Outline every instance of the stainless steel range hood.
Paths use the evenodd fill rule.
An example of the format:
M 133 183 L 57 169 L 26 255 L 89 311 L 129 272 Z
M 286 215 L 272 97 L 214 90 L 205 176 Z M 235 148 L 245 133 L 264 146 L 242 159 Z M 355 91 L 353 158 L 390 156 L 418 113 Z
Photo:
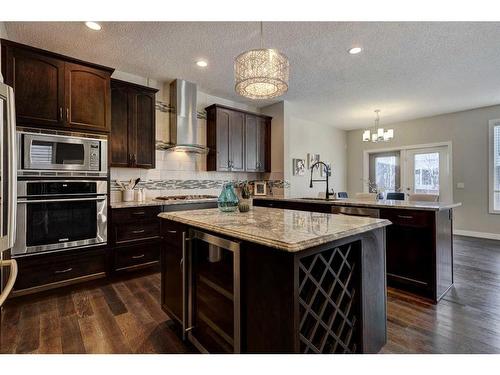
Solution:
M 206 154 L 209 150 L 206 146 L 199 144 L 198 139 L 197 112 L 197 87 L 195 83 L 189 82 L 181 79 L 177 79 L 170 84 L 170 103 L 171 107 L 170 116 L 170 138 L 169 143 L 165 144 L 162 148 L 171 151 L 180 151 Z

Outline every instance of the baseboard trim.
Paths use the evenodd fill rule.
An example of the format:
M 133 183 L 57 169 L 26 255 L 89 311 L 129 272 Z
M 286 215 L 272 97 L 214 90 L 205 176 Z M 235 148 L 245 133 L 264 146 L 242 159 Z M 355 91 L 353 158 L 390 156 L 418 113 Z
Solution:
M 500 234 L 494 233 L 481 232 L 464 230 L 454 230 L 453 234 L 463 236 L 481 238 L 497 240 L 500 240 Z

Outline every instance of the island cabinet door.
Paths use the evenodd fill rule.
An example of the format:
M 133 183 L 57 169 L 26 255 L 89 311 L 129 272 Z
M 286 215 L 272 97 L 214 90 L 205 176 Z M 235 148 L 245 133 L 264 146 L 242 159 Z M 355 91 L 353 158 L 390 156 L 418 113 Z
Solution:
M 162 245 L 161 258 L 162 277 L 161 286 L 161 301 L 162 307 L 171 318 L 182 324 L 184 320 L 183 299 L 186 285 L 184 283 L 184 272 L 185 268 L 184 263 L 185 248 L 183 245 L 187 230 L 184 226 L 165 220 L 161 220 Z

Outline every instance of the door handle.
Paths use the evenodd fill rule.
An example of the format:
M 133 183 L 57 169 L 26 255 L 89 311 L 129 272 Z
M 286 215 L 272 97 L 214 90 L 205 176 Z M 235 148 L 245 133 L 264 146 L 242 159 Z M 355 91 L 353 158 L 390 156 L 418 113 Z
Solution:
M 66 110 L 66 121 L 69 122 L 69 107 L 67 107 Z
M 130 258 L 135 259 L 139 259 L 144 258 L 145 254 L 140 254 L 142 255 L 133 256 Z
M 73 268 L 71 267 L 63 270 L 58 270 L 54 271 L 54 274 L 60 274 L 67 273 L 73 270 Z
M 63 109 L 61 106 L 59 109 L 59 114 L 60 120 L 63 120 Z
M 176 234 L 178 232 L 175 230 L 167 230 L 167 232 L 172 234 Z
M 134 234 L 138 234 L 143 233 L 146 231 L 143 229 L 139 230 L 135 230 L 131 232 Z
M 405 219 L 413 219 L 413 216 L 407 215 L 396 215 L 400 218 Z

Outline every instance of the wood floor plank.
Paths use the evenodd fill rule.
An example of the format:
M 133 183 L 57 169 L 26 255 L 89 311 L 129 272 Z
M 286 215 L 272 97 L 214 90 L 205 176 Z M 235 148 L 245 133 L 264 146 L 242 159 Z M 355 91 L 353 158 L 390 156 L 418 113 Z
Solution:
M 41 304 L 40 311 L 40 329 L 39 338 L 40 344 L 38 349 L 38 353 L 57 354 L 62 352 L 62 342 L 61 325 L 57 303 L 57 298 L 51 298 L 45 303 Z
M 72 297 L 75 308 L 76 315 L 80 318 L 84 318 L 89 317 L 93 315 L 93 310 L 90 301 L 90 297 L 88 291 L 84 289 L 80 289 L 73 293 L 72 292 Z
M 113 353 L 113 349 L 111 345 L 109 345 L 105 337 L 105 333 L 100 325 L 97 320 L 96 316 L 94 315 L 85 317 L 78 319 L 78 322 L 82 338 L 86 353 L 91 354 Z
M 60 327 L 61 335 L 61 340 L 62 352 L 66 354 L 81 354 L 86 353 L 84 344 L 77 318 L 76 314 L 72 315 L 68 315 L 61 318 L 61 329 Z
M 40 316 L 39 311 L 39 306 L 38 302 L 33 304 L 28 304 L 22 307 L 18 327 L 18 332 L 15 351 L 17 353 L 29 353 L 38 349 L 39 345 Z
M 2 317 L 0 323 L 0 353 L 5 354 L 9 353 L 10 354 L 15 352 L 15 348 L 16 338 L 18 334 L 18 326 L 22 305 L 15 303 L 9 303 L 9 307 L 5 309 L 2 313 Z
M 113 315 L 119 315 L 127 312 L 125 305 L 119 297 L 114 289 L 112 285 L 106 285 L 101 287 L 104 297 Z

